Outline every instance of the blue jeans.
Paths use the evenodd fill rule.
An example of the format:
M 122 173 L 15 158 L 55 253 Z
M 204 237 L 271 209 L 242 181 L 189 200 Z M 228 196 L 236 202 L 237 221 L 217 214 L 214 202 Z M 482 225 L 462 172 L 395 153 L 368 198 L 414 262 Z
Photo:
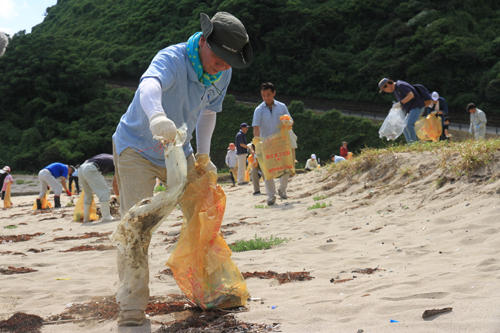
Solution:
M 420 117 L 423 114 L 424 108 L 418 109 L 420 108 L 418 108 L 410 110 L 405 120 L 406 126 L 403 132 L 405 138 L 408 143 L 412 143 L 418 141 L 417 136 L 415 130 L 415 123 Z

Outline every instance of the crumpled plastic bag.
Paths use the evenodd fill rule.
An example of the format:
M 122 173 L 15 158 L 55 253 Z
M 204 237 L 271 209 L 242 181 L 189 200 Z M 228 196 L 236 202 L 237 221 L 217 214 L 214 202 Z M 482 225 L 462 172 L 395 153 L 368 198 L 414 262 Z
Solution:
M 203 167 L 209 162 L 208 155 L 202 155 L 197 159 L 196 167 L 199 177 L 188 185 L 180 202 L 184 215 L 184 219 L 178 242 L 166 263 L 171 269 L 178 285 L 187 297 L 203 309 L 226 308 L 244 306 L 249 296 L 245 280 L 236 265 L 231 258 L 232 252 L 226 243 L 220 231 L 226 204 L 226 196 L 223 190 L 217 183 L 217 174 L 213 171 L 204 174 Z
M 84 212 L 83 208 L 84 204 L 84 191 L 82 191 L 80 196 L 75 205 L 74 213 L 73 216 L 73 220 L 74 222 L 78 222 L 83 221 L 84 217 Z M 93 197 L 92 200 L 90 211 L 90 220 L 93 221 L 98 220 L 98 216 L 96 212 L 96 207 L 95 202 Z
M 380 128 L 379 132 L 380 138 L 386 137 L 388 141 L 389 140 L 395 140 L 402 134 L 404 129 L 406 126 L 405 119 L 406 117 L 404 111 L 399 107 L 393 106 L 390 111 L 388 115 Z
M 433 114 L 430 114 L 426 117 L 420 117 L 420 119 L 415 122 L 415 130 L 418 138 L 423 141 L 434 141 L 434 142 L 438 141 L 442 133 L 442 128 L 441 117 L 437 117 Z
M 166 191 L 162 191 L 155 196 L 141 200 L 128 211 L 115 229 L 110 238 L 117 247 L 117 265 L 121 283 L 116 296 L 117 302 L 130 303 L 140 305 L 146 297 L 144 308 L 147 303 L 147 288 L 149 281 L 148 248 L 153 234 L 174 209 L 182 196 L 187 180 L 187 161 L 182 146 L 186 139 L 187 127 L 184 123 L 177 131 L 175 143 L 169 144 L 162 141 L 165 147 L 164 153 L 167 172 Z

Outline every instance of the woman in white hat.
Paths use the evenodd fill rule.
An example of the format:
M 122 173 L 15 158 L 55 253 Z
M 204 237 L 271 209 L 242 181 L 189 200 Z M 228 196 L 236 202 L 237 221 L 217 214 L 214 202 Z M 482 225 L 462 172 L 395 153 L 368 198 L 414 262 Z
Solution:
M 306 172 L 311 171 L 317 169 L 318 165 L 317 159 L 315 154 L 311 154 L 311 158 L 307 160 L 306 164 L 305 169 Z

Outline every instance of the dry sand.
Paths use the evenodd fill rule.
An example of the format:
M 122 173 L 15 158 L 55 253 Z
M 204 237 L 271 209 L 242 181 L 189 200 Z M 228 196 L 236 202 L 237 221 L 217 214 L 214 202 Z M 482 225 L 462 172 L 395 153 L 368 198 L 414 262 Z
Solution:
M 234 253 L 232 257 L 242 272 L 266 271 L 271 270 L 280 273 L 309 271 L 314 280 L 279 285 L 273 280 L 249 278 L 247 282 L 251 297 L 262 298 L 263 302 L 248 302 L 249 311 L 237 315 L 238 319 L 254 323 L 281 323 L 282 332 L 451 332 L 500 332 L 500 257 L 499 197 L 500 191 L 498 155 L 492 167 L 480 169 L 468 178 L 449 179 L 438 189 L 435 182 L 439 176 L 436 157 L 430 153 L 418 154 L 400 154 L 381 157 L 378 164 L 353 179 L 339 179 L 323 170 L 293 177 L 289 185 L 289 200 L 278 199 L 276 206 L 264 209 L 254 207 L 265 204 L 265 196 L 253 196 L 251 185 L 233 188 L 223 185 L 227 195 L 227 206 L 223 224 L 234 223 L 246 217 L 245 222 L 256 223 L 232 228 L 237 233 L 225 237 L 228 243 L 257 236 L 266 237 L 275 236 L 292 238 L 290 242 L 269 250 Z M 51 241 L 56 237 L 82 235 L 87 232 L 111 232 L 118 222 L 78 224 L 71 219 L 73 208 L 65 208 L 35 215 L 31 208 L 36 195 L 13 197 L 14 208 L 0 211 L 1 235 L 45 233 L 27 241 L 0 245 L 0 251 L 20 252 L 25 255 L 0 254 L 1 266 L 27 267 L 39 270 L 32 273 L 0 276 L 0 320 L 8 318 L 18 311 L 45 317 L 63 312 L 69 303 L 88 302 L 93 296 L 113 296 L 118 286 L 115 250 L 108 239 L 90 238 L 85 240 Z M 165 241 L 166 236 L 156 232 L 150 245 L 150 283 L 151 295 L 181 294 L 172 276 L 154 277 L 166 268 L 165 263 L 172 249 Z M 148 318 L 141 328 L 118 328 L 115 321 L 74 323 L 42 326 L 42 332 L 153 332 L 160 327 L 150 321 L 169 321 L 176 317 L 165 315 Z M 181 212 L 176 209 L 158 231 L 169 232 L 180 230 Z M 111 246 L 108 251 L 60 252 L 81 244 Z M 426 309 L 452 307 L 454 311 L 425 319 L 421 317 Z M 314 196 L 328 196 L 318 202 L 332 204 L 322 209 L 307 210 L 316 203 Z M 380 268 L 372 275 L 352 273 L 354 269 Z M 14 187 L 13 191 L 34 190 L 26 185 Z M 332 279 L 353 279 L 343 283 L 331 283 Z M 27 252 L 31 248 L 46 249 L 41 253 Z M 62 206 L 69 202 L 68 196 L 62 196 Z M 402 170 L 411 170 L 411 175 L 404 176 Z M 17 229 L 4 229 L 8 225 L 17 225 Z

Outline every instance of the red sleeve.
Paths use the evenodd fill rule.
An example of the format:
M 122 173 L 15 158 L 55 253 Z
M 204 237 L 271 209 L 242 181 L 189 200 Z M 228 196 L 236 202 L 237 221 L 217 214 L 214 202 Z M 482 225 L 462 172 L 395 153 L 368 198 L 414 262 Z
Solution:
M 348 153 L 348 152 L 347 148 L 342 146 L 341 148 L 340 146 L 340 156 L 344 157 L 345 158 L 347 157 Z

